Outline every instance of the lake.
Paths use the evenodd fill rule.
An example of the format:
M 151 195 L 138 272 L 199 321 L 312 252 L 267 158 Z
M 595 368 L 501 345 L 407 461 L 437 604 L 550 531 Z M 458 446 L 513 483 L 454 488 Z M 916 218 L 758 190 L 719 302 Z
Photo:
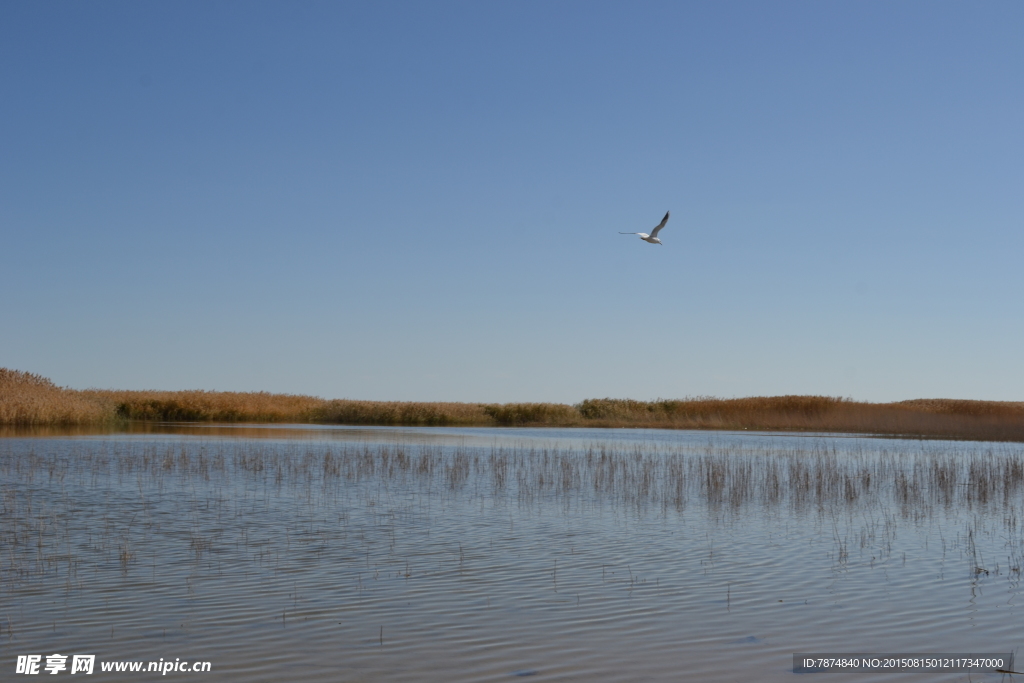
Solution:
M 1024 448 L 1020 444 L 903 440 L 836 435 L 654 430 L 373 428 L 311 426 L 139 425 L 108 433 L 8 432 L 0 440 L 0 633 L 5 671 L 13 674 L 19 656 L 93 654 L 96 680 L 124 679 L 127 674 L 101 671 L 103 661 L 211 662 L 204 679 L 240 681 L 504 681 L 517 679 L 611 681 L 791 681 L 828 675 L 793 673 L 793 653 L 1011 653 L 1024 641 L 1020 583 L 1024 554 Z M 1000 673 L 879 673 L 864 681 L 999 681 Z

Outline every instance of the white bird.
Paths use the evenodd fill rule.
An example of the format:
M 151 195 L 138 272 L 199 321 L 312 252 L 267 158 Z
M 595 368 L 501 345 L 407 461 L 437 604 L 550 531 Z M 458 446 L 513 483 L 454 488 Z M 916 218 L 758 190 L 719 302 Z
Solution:
M 650 234 L 639 232 L 621 232 L 618 234 L 632 234 L 639 235 L 639 238 L 649 243 L 662 245 L 662 243 L 657 236 L 659 232 L 666 224 L 670 216 L 670 212 L 666 212 L 665 216 L 658 225 L 654 228 Z

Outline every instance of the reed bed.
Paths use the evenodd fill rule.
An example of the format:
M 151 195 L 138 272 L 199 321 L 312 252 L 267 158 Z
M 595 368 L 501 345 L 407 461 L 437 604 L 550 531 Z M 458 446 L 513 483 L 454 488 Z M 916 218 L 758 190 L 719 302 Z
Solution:
M 544 403 L 485 404 L 481 403 L 360 401 L 260 392 L 74 390 L 57 387 L 47 379 L 24 372 L 0 369 L 0 425 L 64 425 L 110 423 L 127 420 L 211 422 L 302 423 L 414 426 L 511 426 L 596 427 L 833 432 L 957 439 L 1024 442 L 1024 403 L 943 399 L 923 399 L 892 403 L 869 403 L 824 396 L 788 396 L 723 399 L 708 397 L 674 400 L 587 399 L 575 405 Z
M 931 399 L 877 404 L 823 396 L 781 396 L 732 399 L 702 398 L 679 400 L 640 401 L 607 399 L 585 400 L 575 407 L 590 425 L 606 427 L 639 426 L 684 429 L 753 430 L 768 431 L 812 431 L 936 437 L 1004 441 L 1024 441 L 1024 402 L 1007 402 Z
M 48 379 L 32 373 L 0 368 L 0 425 L 67 425 L 104 423 L 116 420 L 116 415 L 110 404 L 100 398 L 89 396 L 87 393 L 58 387 Z
M 825 441 L 808 447 L 790 448 L 706 444 L 700 447 L 635 447 L 622 449 L 602 443 L 582 448 L 474 447 L 312 443 L 304 445 L 211 442 L 195 445 L 78 444 L 69 449 L 40 452 L 19 442 L 0 442 L 0 474 L 9 481 L 63 482 L 69 476 L 81 482 L 101 476 L 161 487 L 171 479 L 185 482 L 215 478 L 234 483 L 247 480 L 261 486 L 314 488 L 322 494 L 353 484 L 373 483 L 380 490 L 405 487 L 521 503 L 552 499 L 593 506 L 613 503 L 683 509 L 692 501 L 704 506 L 742 508 L 748 506 L 828 509 L 876 504 L 900 507 L 915 515 L 930 514 L 937 508 L 1013 512 L 1024 502 L 1024 450 L 1013 446 L 961 449 L 954 446 L 894 450 L 858 445 L 839 452 Z

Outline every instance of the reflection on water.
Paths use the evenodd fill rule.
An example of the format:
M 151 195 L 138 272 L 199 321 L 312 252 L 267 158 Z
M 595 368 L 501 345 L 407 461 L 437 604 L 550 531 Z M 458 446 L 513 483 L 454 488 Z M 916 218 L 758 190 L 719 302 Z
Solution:
M 93 653 L 103 660 L 209 660 L 219 680 L 502 680 L 527 675 L 554 680 L 789 680 L 793 652 L 1007 652 L 1019 647 L 1024 454 L 1019 446 L 814 436 L 627 430 L 378 429 L 312 426 L 147 426 L 148 432 L 0 438 L 0 639 L 12 674 L 16 654 Z M 892 681 L 936 680 L 936 675 L 892 674 Z M 950 674 L 938 680 L 967 680 L 967 674 Z

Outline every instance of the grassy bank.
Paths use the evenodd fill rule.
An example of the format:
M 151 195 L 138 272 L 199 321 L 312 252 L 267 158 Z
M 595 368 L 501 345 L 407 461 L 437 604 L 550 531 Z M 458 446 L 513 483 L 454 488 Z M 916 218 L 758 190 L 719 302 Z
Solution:
M 770 430 L 846 432 L 1024 442 L 1024 402 L 1005 402 L 927 399 L 890 403 L 868 403 L 822 396 L 789 396 L 730 399 L 702 398 L 678 400 L 639 401 L 620 399 L 587 399 L 576 405 L 541 403 L 500 404 L 331 400 L 308 396 L 252 392 L 76 390 L 61 388 L 39 375 L 0 368 L 0 424 L 29 426 L 113 423 L 124 420 L 241 422 L 318 423 L 365 425 L 457 426 L 642 427 L 684 429 Z

